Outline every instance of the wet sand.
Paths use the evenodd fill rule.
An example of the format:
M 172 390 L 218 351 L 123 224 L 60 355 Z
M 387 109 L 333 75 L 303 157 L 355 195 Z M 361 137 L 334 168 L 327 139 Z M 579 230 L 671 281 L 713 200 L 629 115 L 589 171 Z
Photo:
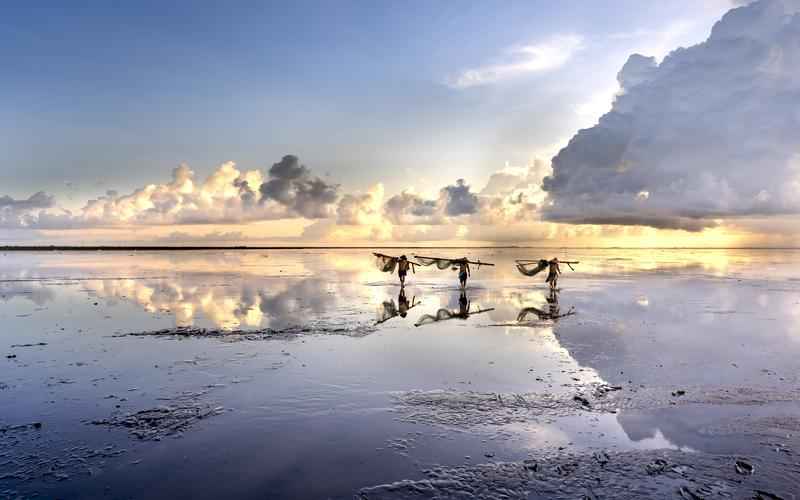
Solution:
M 320 249 L 219 251 L 9 252 L 0 255 L 0 481 L 0 498 L 177 498 L 795 498 L 800 488 L 800 252 L 787 250 L 581 250 L 487 249 L 457 251 L 498 266 L 475 269 L 465 297 L 473 314 L 463 318 L 456 273 L 424 268 L 410 275 L 405 297 L 415 305 L 405 317 L 393 316 L 399 300 L 396 278 L 375 270 L 369 251 Z M 551 297 L 541 277 L 528 278 L 515 271 L 512 259 L 550 257 L 582 261 L 574 273 L 566 269 L 557 296 Z

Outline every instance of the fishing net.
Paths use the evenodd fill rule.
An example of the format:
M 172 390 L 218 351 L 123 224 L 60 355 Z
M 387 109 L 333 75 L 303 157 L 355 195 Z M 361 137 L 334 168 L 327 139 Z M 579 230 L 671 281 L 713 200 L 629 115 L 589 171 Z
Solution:
M 398 310 L 393 299 L 388 301 L 385 301 L 379 306 L 377 316 L 377 323 L 382 323 L 391 319 L 399 314 Z
M 442 308 L 438 310 L 435 315 L 422 315 L 415 324 L 415 326 L 419 326 L 452 319 L 466 319 L 474 315 L 489 312 L 494 310 L 494 308 L 461 311 L 454 311 Z
M 398 262 L 398 258 L 376 253 L 375 255 L 376 259 L 376 265 L 377 269 L 383 272 L 393 273 L 394 272 Z
M 539 273 L 545 269 L 549 266 L 549 261 L 542 259 L 537 262 L 525 263 L 517 262 L 516 266 L 520 273 L 526 276 L 534 276 Z
M 519 313 L 517 319 L 517 323 L 529 323 L 533 321 L 532 315 L 535 315 L 538 320 L 541 321 L 557 320 L 563 317 L 570 316 L 576 314 L 574 307 L 571 307 L 566 313 L 562 314 L 560 312 L 560 308 L 551 306 L 550 312 L 533 307 L 524 308 Z
M 436 265 L 437 269 L 444 270 L 453 267 L 457 267 L 457 261 L 448 259 L 431 258 L 423 257 L 419 257 L 415 256 L 416 262 L 423 266 L 427 266 Z
M 427 314 L 421 316 L 415 325 L 419 326 L 445 320 L 451 319 L 458 315 L 446 309 L 439 309 L 435 315 L 431 315 Z
M 535 315 L 539 320 L 546 319 L 549 313 L 535 307 L 529 307 L 527 308 L 523 308 L 519 313 L 517 319 L 518 322 L 522 322 L 529 321 L 529 315 Z

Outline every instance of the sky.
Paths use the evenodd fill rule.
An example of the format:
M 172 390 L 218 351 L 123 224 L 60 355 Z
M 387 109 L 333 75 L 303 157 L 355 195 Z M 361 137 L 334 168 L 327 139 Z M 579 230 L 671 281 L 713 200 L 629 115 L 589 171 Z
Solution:
M 406 244 L 540 244 L 560 246 L 793 246 L 800 245 L 800 142 L 793 133 L 800 124 L 800 83 L 791 63 L 800 62 L 800 0 L 761 0 L 750 5 L 729 0 L 609 1 L 574 0 L 561 2 L 179 2 L 5 2 L 0 19 L 0 244 Z

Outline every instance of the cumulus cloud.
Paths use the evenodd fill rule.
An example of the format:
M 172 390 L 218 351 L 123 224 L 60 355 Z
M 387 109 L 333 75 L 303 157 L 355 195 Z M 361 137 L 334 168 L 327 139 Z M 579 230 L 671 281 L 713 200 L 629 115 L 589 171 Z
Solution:
M 517 77 L 523 74 L 541 72 L 556 69 L 562 66 L 571 59 L 576 52 L 582 48 L 583 40 L 581 36 L 575 35 L 560 35 L 540 43 L 514 47 L 508 50 L 505 59 L 499 62 L 466 69 L 448 83 L 453 88 L 462 89 L 490 84 Z
M 545 171 L 544 162 L 538 161 L 528 167 L 507 167 L 491 176 L 487 185 L 479 192 L 463 179 L 441 187 L 436 198 L 428 199 L 411 191 L 404 191 L 385 200 L 383 184 L 377 184 L 365 192 L 340 194 L 339 188 L 316 177 L 295 156 L 287 155 L 264 172 L 258 170 L 242 171 L 232 162 L 223 163 L 205 179 L 199 179 L 189 166 L 181 165 L 174 169 L 169 183 L 150 184 L 125 194 L 109 190 L 105 195 L 89 200 L 81 210 L 74 213 L 56 208 L 52 197 L 39 192 L 26 200 L 0 198 L 4 227 L 44 230 L 88 228 L 119 230 L 130 227 L 161 227 L 173 225 L 236 225 L 276 219 L 301 218 L 315 222 L 304 225 L 300 239 L 321 241 L 390 240 L 437 241 L 466 235 L 468 225 L 532 222 L 542 196 L 540 184 Z M 181 230 L 159 236 L 155 240 L 168 242 L 243 241 L 247 236 L 240 231 L 214 232 L 203 235 L 199 230 Z
M 174 231 L 163 237 L 157 238 L 157 241 L 168 243 L 218 243 L 223 242 L 227 243 L 244 241 L 248 238 L 240 231 L 215 231 L 204 234 L 195 234 L 179 231 Z
M 246 171 L 239 170 L 234 162 L 224 162 L 203 181 L 197 180 L 195 172 L 185 163 L 173 169 L 171 182 L 159 184 L 150 184 L 124 195 L 110 189 L 105 195 L 88 201 L 79 212 L 47 210 L 55 207 L 53 197 L 42 192 L 36 193 L 26 200 L 16 200 L 6 196 L 0 197 L 0 226 L 10 228 L 55 229 L 136 225 L 196 224 L 238 223 L 261 220 L 270 220 L 302 217 L 312 219 L 331 217 L 335 213 L 339 196 L 337 185 L 332 185 L 313 175 L 295 156 L 288 155 L 269 169 L 266 176 L 258 169 Z
M 506 166 L 505 168 L 495 172 L 491 175 L 486 185 L 479 194 L 483 195 L 494 196 L 507 194 L 522 190 L 532 190 L 532 195 L 536 192 L 540 192 L 540 186 L 543 178 L 549 174 L 551 170 L 548 163 L 540 159 L 534 159 L 532 163 L 527 167 L 520 167 Z
M 455 184 L 445 186 L 440 189 L 438 199 L 434 200 L 424 198 L 410 191 L 405 191 L 389 199 L 385 206 L 385 214 L 390 221 L 395 224 L 444 224 L 449 222 L 449 218 L 475 214 L 478 210 L 479 201 L 478 197 L 471 189 L 464 179 L 458 179 Z
M 41 191 L 40 191 L 24 199 L 15 199 L 7 195 L 0 196 L 0 228 L 10 228 L 25 227 L 38 219 L 40 213 L 47 209 L 52 208 L 55 204 L 53 196 Z
M 0 197 L 0 210 L 26 211 L 36 209 L 44 209 L 52 207 L 54 204 L 53 196 L 41 191 L 39 191 L 26 199 L 16 200 L 7 195 Z
M 388 221 L 396 225 L 425 225 L 430 226 L 454 224 L 483 225 L 518 222 L 522 221 L 531 222 L 538 220 L 537 210 L 540 202 L 544 197 L 540 185 L 545 172 L 549 171 L 540 159 L 527 168 L 508 167 L 493 174 L 481 192 L 473 192 L 471 186 L 461 179 L 440 189 L 438 199 L 426 199 L 413 192 L 405 191 L 388 199 L 384 207 L 384 214 Z
M 384 208 L 385 214 L 389 221 L 395 224 L 410 224 L 422 222 L 433 223 L 442 219 L 435 216 L 439 211 L 437 200 L 427 200 L 413 192 L 409 191 L 403 191 L 403 192 L 390 198 L 386 203 Z
M 444 199 L 444 211 L 449 216 L 456 216 L 473 214 L 477 211 L 478 205 L 478 197 L 470 191 L 470 186 L 462 179 L 458 179 L 455 185 L 446 186 L 442 190 L 442 195 Z
M 339 201 L 337 209 L 337 223 L 345 225 L 363 225 L 380 223 L 382 219 L 382 206 L 384 195 L 384 189 L 383 185 L 379 183 L 366 193 L 362 194 L 345 194 Z
M 106 195 L 89 201 L 77 217 L 89 225 L 98 226 L 111 226 L 125 224 L 157 225 L 162 224 L 192 224 L 228 222 L 270 216 L 268 210 L 253 210 L 253 194 L 251 185 L 261 185 L 262 173 L 257 170 L 242 172 L 237 169 L 234 162 L 224 162 L 204 182 L 198 182 L 188 165 L 183 164 L 173 170 L 171 183 L 151 184 L 127 194 L 121 195 L 114 191 L 108 191 Z
M 330 185 L 318 177 L 313 177 L 305 166 L 300 164 L 298 157 L 291 155 L 286 155 L 280 162 L 273 164 L 269 171 L 270 180 L 260 185 L 261 203 L 273 200 L 281 204 L 294 214 L 311 219 L 328 217 L 332 214 L 333 206 L 338 197 L 338 185 Z
M 594 127 L 582 130 L 552 160 L 553 173 L 542 184 L 549 197 L 543 212 L 546 219 L 571 223 L 626 224 L 697 230 L 716 224 L 719 218 L 800 212 L 800 112 L 797 105 L 800 100 L 800 4 L 797 0 L 763 0 L 731 10 L 715 25 L 707 42 L 672 52 L 659 64 L 652 58 L 633 54 L 618 75 L 621 91 L 610 110 Z

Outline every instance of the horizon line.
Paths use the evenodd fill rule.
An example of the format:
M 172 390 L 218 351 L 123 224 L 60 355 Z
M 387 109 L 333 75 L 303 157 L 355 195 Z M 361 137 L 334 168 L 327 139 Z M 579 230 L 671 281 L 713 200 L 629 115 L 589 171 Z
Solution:
M 415 248 L 430 249 L 516 249 L 591 250 L 738 250 L 800 250 L 800 247 L 691 247 L 635 246 L 630 247 L 610 246 L 557 246 L 523 245 L 462 246 L 390 245 L 382 245 L 368 246 L 358 245 L 346 246 L 338 245 L 330 246 L 326 245 L 318 246 L 256 246 L 238 245 L 230 246 L 196 245 L 173 246 L 165 245 L 17 245 L 0 246 L 0 251 L 140 251 L 183 251 L 216 250 L 334 250 L 403 249 Z

